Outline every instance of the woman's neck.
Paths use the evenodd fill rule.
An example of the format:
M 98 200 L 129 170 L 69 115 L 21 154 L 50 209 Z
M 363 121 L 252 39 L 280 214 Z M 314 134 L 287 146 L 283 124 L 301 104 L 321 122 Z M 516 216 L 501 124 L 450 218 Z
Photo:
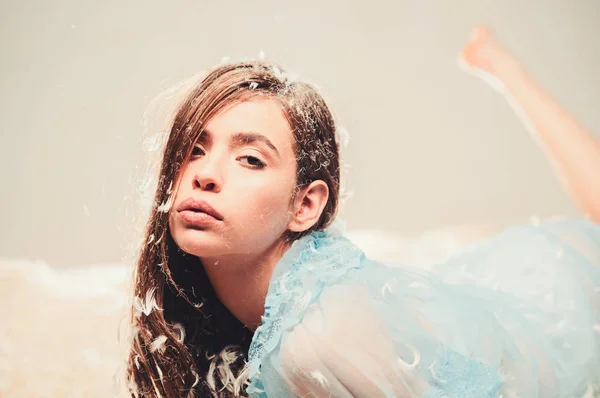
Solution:
M 241 255 L 234 255 L 217 258 L 202 258 L 202 262 L 210 282 L 218 298 L 233 315 L 249 329 L 253 331 L 261 324 L 261 317 L 264 313 L 264 307 L 270 281 L 274 270 L 278 262 L 291 245 L 283 241 L 278 241 L 263 253 L 252 256 L 247 254 Z

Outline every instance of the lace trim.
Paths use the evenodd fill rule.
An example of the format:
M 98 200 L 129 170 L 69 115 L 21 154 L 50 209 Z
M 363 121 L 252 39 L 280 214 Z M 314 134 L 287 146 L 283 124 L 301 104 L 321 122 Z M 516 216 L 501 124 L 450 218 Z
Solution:
M 497 397 L 504 383 L 503 379 L 493 367 L 475 359 L 466 357 L 448 349 L 445 352 L 444 362 L 438 365 L 435 363 L 429 367 L 429 381 L 432 387 L 423 396 L 423 398 L 451 398 L 449 397 L 461 398 Z
M 364 253 L 345 237 L 324 231 L 319 231 L 311 234 L 295 242 L 278 263 L 272 276 L 265 304 L 265 313 L 262 319 L 262 324 L 256 330 L 249 351 L 249 372 L 250 384 L 247 389 L 247 393 L 260 393 L 263 389 L 262 383 L 259 378 L 261 361 L 276 348 L 280 341 L 283 332 L 299 323 L 308 307 L 316 301 L 325 287 L 344 277 L 350 270 L 364 267 Z

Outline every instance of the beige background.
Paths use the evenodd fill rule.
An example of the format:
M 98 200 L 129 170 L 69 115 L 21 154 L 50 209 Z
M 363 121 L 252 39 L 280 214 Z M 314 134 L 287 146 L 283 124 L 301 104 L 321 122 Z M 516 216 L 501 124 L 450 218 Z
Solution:
M 344 218 L 351 229 L 371 228 L 410 235 L 439 226 L 488 223 L 505 224 L 525 221 L 533 215 L 578 214 L 558 184 L 545 158 L 502 98 L 477 79 L 459 72 L 454 59 L 474 23 L 490 22 L 506 44 L 545 87 L 593 131 L 600 132 L 600 26 L 600 2 L 593 0 L 504 1 L 478 0 L 450 1 L 435 0 L 359 1 L 142 1 L 28 1 L 0 3 L 0 124 L 0 175 L 2 187 L 0 257 L 42 259 L 57 267 L 123 261 L 132 240 L 135 185 L 144 161 L 142 115 L 154 98 L 177 81 L 217 64 L 223 57 L 258 57 L 259 51 L 321 87 L 352 137 L 344 157 L 352 166 L 347 177 L 354 195 L 345 204 Z

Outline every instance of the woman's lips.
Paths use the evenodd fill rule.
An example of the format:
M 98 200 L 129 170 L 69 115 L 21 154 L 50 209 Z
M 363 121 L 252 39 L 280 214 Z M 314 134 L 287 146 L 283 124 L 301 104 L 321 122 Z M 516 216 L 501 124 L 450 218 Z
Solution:
M 179 212 L 187 211 L 200 212 L 205 213 L 209 215 L 217 220 L 223 220 L 223 217 L 218 211 L 205 201 L 192 198 L 188 198 L 182 202 L 178 205 L 176 210 Z
M 201 211 L 195 210 L 183 210 L 178 213 L 181 218 L 185 223 L 197 226 L 203 226 L 212 224 L 216 223 L 220 221 L 211 215 Z

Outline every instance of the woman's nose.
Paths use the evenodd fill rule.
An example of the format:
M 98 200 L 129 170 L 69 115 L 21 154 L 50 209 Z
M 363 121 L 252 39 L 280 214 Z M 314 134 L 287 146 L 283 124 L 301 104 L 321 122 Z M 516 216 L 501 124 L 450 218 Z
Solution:
M 199 165 L 197 170 L 195 172 L 193 182 L 194 188 L 209 191 L 218 192 L 221 190 L 223 183 L 223 178 L 218 161 L 211 161 L 207 159 Z

